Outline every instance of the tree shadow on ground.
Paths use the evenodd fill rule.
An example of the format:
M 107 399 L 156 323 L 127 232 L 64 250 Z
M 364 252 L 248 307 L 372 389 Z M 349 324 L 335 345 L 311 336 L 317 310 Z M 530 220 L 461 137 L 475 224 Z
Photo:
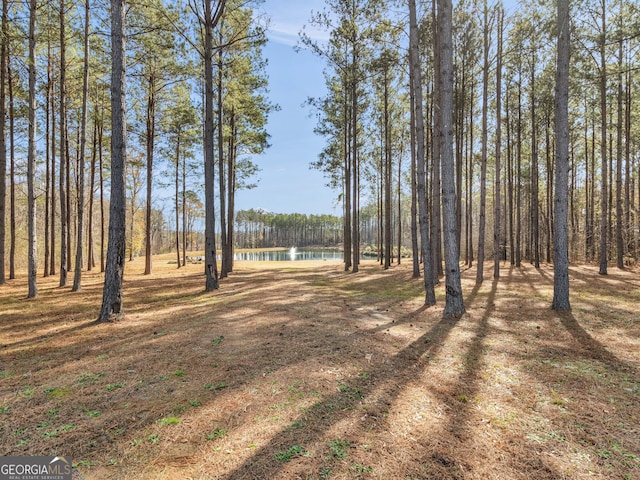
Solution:
M 429 465 L 428 471 L 414 465 L 410 468 L 416 472 L 411 478 L 445 479 L 460 480 L 467 478 L 477 478 L 478 474 L 473 472 L 473 466 L 465 460 L 466 455 L 460 455 L 462 451 L 471 453 L 476 462 L 494 464 L 498 461 L 493 456 L 494 452 L 486 449 L 477 450 L 475 437 L 481 421 L 476 417 L 478 413 L 474 400 L 487 382 L 486 374 L 490 366 L 486 364 L 485 352 L 492 337 L 499 332 L 491 323 L 496 313 L 496 297 L 499 285 L 506 280 L 503 275 L 500 279 L 493 278 L 489 292 L 483 291 L 482 296 L 487 295 L 486 300 L 476 306 L 483 284 L 476 283 L 467 298 L 467 311 L 474 314 L 483 309 L 480 318 L 474 323 L 475 328 L 466 350 L 462 367 L 451 395 L 436 394 L 440 402 L 449 406 L 449 415 L 439 431 L 422 440 L 424 448 L 427 452 L 417 464 L 422 465 Z M 540 462 L 532 467 L 537 479 L 556 479 L 561 477 L 558 471 Z M 503 478 L 520 478 L 520 472 L 508 470 L 511 465 L 501 464 Z M 520 464 L 531 463 L 530 458 L 511 459 Z M 439 437 L 448 438 L 448 441 L 438 441 Z M 523 473 L 521 478 L 529 478 L 528 474 Z
M 544 301 L 549 285 L 532 275 L 516 270 L 490 285 L 476 285 L 465 298 L 469 315 L 457 322 L 435 319 L 441 308 L 420 309 L 421 282 L 399 282 L 386 292 L 387 274 L 372 268 L 357 277 L 328 268 L 298 272 L 293 280 L 283 268 L 267 272 L 244 272 L 230 276 L 221 290 L 212 294 L 202 292 L 201 274 L 158 285 L 156 279 L 137 278 L 128 292 L 149 295 L 131 308 L 130 322 L 95 328 L 97 338 L 74 356 L 66 358 L 83 341 L 73 329 L 63 333 L 68 345 L 56 352 L 32 351 L 43 362 L 58 362 L 72 382 L 86 367 L 110 369 L 97 390 L 78 389 L 83 398 L 72 397 L 75 409 L 102 410 L 105 414 L 56 440 L 41 440 L 17 453 L 53 448 L 78 447 L 79 458 L 91 458 L 105 465 L 95 478 L 144 478 L 145 460 L 153 460 L 157 472 L 179 457 L 178 451 L 188 451 L 204 475 L 189 475 L 196 478 L 252 479 L 279 478 L 317 478 L 320 467 L 335 468 L 337 476 L 363 477 L 328 455 L 283 463 L 274 456 L 298 444 L 320 455 L 327 452 L 326 440 L 343 437 L 361 446 L 367 434 L 375 435 L 376 458 L 381 463 L 398 461 L 412 479 L 478 478 L 482 462 L 488 466 L 485 472 L 506 472 L 505 478 L 562 478 L 565 473 L 533 452 L 527 439 L 500 432 L 500 439 L 515 443 L 495 447 L 499 455 L 511 454 L 515 463 L 492 457 L 491 442 L 475 436 L 482 434 L 474 397 L 485 395 L 487 361 L 511 360 L 531 382 L 544 384 L 546 380 L 535 360 L 557 363 L 557 358 L 545 349 L 551 343 L 566 356 L 592 358 L 608 367 L 617 365 L 620 378 L 628 366 L 588 333 L 574 316 L 556 321 L 548 308 L 538 317 L 529 318 L 530 307 Z M 397 428 L 389 419 L 389 410 L 410 404 L 405 391 L 424 388 L 433 399 L 433 407 L 443 407 L 442 421 L 418 439 L 410 458 L 397 459 L 399 442 L 387 450 L 379 448 Z M 170 444 L 146 445 L 149 433 L 158 431 L 157 421 L 196 397 L 202 403 L 199 409 L 187 407 L 188 422 Z M 318 397 L 303 389 L 304 399 L 292 405 L 282 416 L 288 424 L 258 420 L 258 415 L 268 416 L 287 397 L 287 390 L 295 381 L 312 382 L 319 378 Z M 214 450 L 225 441 L 205 443 L 203 437 L 215 428 L 228 428 L 239 458 Z M 13 404 L 39 416 L 30 428 L 46 420 L 46 394 L 39 393 L 40 398 Z M 526 292 L 531 282 L 539 287 L 520 308 L 510 296 L 512 286 Z M 497 336 L 509 337 L 500 358 L 486 356 Z M 442 388 L 429 380 L 438 374 L 442 364 L 453 365 Z M 113 354 L 107 367 L 91 361 L 101 352 Z M 125 381 L 128 386 L 107 395 L 105 385 Z M 271 380 L 277 378 L 283 394 L 271 394 Z M 208 470 L 209 464 L 230 466 L 227 472 Z M 106 467 L 111 457 L 124 458 L 118 467 Z M 548 336 L 535 340 L 540 325 Z M 342 377 L 326 372 L 332 368 L 342 369 Z M 144 441 L 134 449 L 126 444 L 137 439 Z M 187 372 L 183 379 L 172 374 L 181 368 Z M 249 450 L 245 445 L 254 439 L 260 445 Z M 38 378 L 33 384 L 39 389 L 48 385 Z M 116 438 L 113 431 L 126 427 L 126 433 Z M 547 320 L 557 335 L 543 329 Z M 503 468 L 524 465 L 523 472 Z M 560 324 L 569 332 L 557 336 Z M 364 354 L 373 352 L 373 357 L 367 364 Z M 253 410 L 247 407 L 252 401 L 260 405 Z
M 406 370 L 419 363 L 424 354 L 435 356 L 443 345 L 446 338 L 456 323 L 448 319 L 442 319 L 434 325 L 425 333 L 398 353 L 389 363 L 380 363 L 370 377 L 355 379 L 350 382 L 347 388 L 315 404 L 294 421 L 306 424 L 304 432 L 284 429 L 270 439 L 269 443 L 261 448 L 239 467 L 221 477 L 230 480 L 276 478 L 285 465 L 276 461 L 273 457 L 275 453 L 286 450 L 296 444 L 319 442 L 328 430 L 346 417 L 352 415 L 354 408 L 366 401 L 366 414 L 357 422 L 361 428 L 365 427 L 365 423 L 382 421 L 385 412 L 404 386 L 396 373 L 400 370 Z
M 582 326 L 571 312 L 555 312 L 555 316 L 574 339 L 578 343 L 582 350 L 582 355 L 586 358 L 593 359 L 603 363 L 611 370 L 619 372 L 622 371 L 633 371 L 637 373 L 636 369 L 621 360 L 607 349 L 604 345 L 592 337 Z

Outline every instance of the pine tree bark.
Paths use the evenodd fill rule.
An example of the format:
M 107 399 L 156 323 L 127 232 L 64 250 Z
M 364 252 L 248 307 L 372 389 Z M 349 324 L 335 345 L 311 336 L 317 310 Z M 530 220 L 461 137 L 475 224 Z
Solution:
M 16 228 L 16 197 L 15 192 L 16 188 L 15 175 L 15 116 L 13 86 L 13 79 L 10 56 L 7 51 L 7 74 L 9 98 L 9 127 L 10 149 L 10 242 L 9 265 L 9 279 L 15 279 Z
M 409 0 L 410 22 L 410 45 L 409 49 L 410 65 L 410 70 L 413 79 L 412 83 L 414 91 L 416 126 L 416 139 L 417 145 L 416 149 L 417 161 L 417 189 L 419 216 L 419 223 L 421 238 L 421 248 L 423 260 L 425 293 L 425 305 L 430 306 L 436 303 L 430 247 L 427 200 L 425 157 L 424 126 L 422 84 L 422 78 L 420 62 L 417 17 L 415 0 Z
M 145 266 L 144 275 L 150 275 L 152 271 L 152 231 L 151 221 L 152 205 L 153 183 L 154 151 L 155 141 L 155 132 L 156 124 L 155 120 L 156 100 L 156 81 L 155 72 L 150 72 L 148 80 L 146 132 L 146 154 L 147 158 L 146 179 L 146 195 L 145 218 Z
M 227 210 L 227 269 L 228 273 L 233 272 L 234 264 L 235 236 L 234 228 L 235 222 L 235 204 L 236 182 L 237 146 L 236 140 L 237 134 L 236 116 L 233 110 L 230 121 L 231 131 L 229 145 L 229 154 L 227 160 L 227 191 L 228 195 Z
M 522 247 L 521 243 L 522 239 L 522 86 L 521 63 L 518 63 L 518 96 L 517 100 L 518 104 L 517 110 L 516 141 L 516 203 L 515 211 L 516 217 L 515 260 L 515 266 L 521 268 L 522 251 Z
M 633 195 L 633 177 L 631 157 L 631 106 L 632 102 L 631 87 L 631 71 L 629 70 L 626 75 L 625 98 L 625 210 L 625 224 L 624 228 L 627 233 L 627 250 L 630 251 L 634 242 L 635 232 L 631 218 L 631 213 L 633 205 L 632 197 Z M 633 248 L 634 256 L 637 259 L 637 248 Z
M 186 195 L 186 190 L 187 186 L 186 182 L 187 174 L 187 160 L 185 155 L 183 155 L 181 165 L 181 196 L 182 230 L 182 266 L 186 266 L 187 236 L 187 232 L 189 229 L 187 218 Z
M 93 220 L 94 208 L 95 184 L 95 180 L 97 157 L 98 144 L 97 139 L 97 132 L 98 128 L 97 121 L 97 117 L 98 113 L 96 108 L 94 112 L 92 142 L 92 151 L 89 181 L 89 208 L 88 212 L 87 243 L 87 271 L 91 271 L 95 265 L 94 252 Z
M 462 62 L 460 67 L 462 78 L 460 86 L 454 84 L 454 90 L 458 96 L 454 98 L 454 103 L 455 145 L 456 151 L 455 155 L 456 163 L 456 188 L 457 192 L 456 207 L 457 213 L 458 251 L 462 252 L 461 246 L 462 240 L 462 212 L 463 184 L 463 169 L 464 159 L 463 155 L 464 143 L 464 117 L 466 97 L 466 75 L 464 71 L 466 67 L 466 56 L 463 56 Z M 455 80 L 458 81 L 458 75 Z
M 483 55 L 484 59 L 483 66 L 483 89 L 482 112 L 482 149 L 480 187 L 480 206 L 478 236 L 478 257 L 476 275 L 476 284 L 482 284 L 484 277 L 485 243 L 486 221 L 486 187 L 487 165 L 488 133 L 488 89 L 489 57 L 489 33 L 487 0 L 484 1 L 484 12 Z
M 57 233 L 56 224 L 56 144 L 57 140 L 56 135 L 56 113 L 55 84 L 52 84 L 52 96 L 50 100 L 50 129 L 49 144 L 48 148 L 50 153 L 50 183 L 48 188 L 50 193 L 50 222 L 45 228 L 49 229 L 50 234 L 49 276 L 56 275 L 57 271 L 56 252 L 56 237 Z
M 625 249 L 623 231 L 624 216 L 623 212 L 622 195 L 623 189 L 622 182 L 623 146 L 623 82 L 622 78 L 623 60 L 623 42 L 621 38 L 619 41 L 618 76 L 617 109 L 617 140 L 616 157 L 616 192 L 615 196 L 616 212 L 616 257 L 618 269 L 624 269 L 624 263 Z
M 391 226 L 392 222 L 391 213 L 391 154 L 390 135 L 388 89 L 388 67 L 385 66 L 384 77 L 384 126 L 383 130 L 384 136 L 384 243 L 385 247 L 384 254 L 384 269 L 390 268 L 392 251 L 391 244 Z
M 82 106 L 80 133 L 80 148 L 79 161 L 78 184 L 77 221 L 77 232 L 76 253 L 74 279 L 72 291 L 81 291 L 81 285 L 83 260 L 84 228 L 85 178 L 86 146 L 88 107 L 89 73 L 89 31 L 90 9 L 90 0 L 85 0 L 84 52 L 83 79 Z
M 402 252 L 401 248 L 402 244 L 402 237 L 403 233 L 402 222 L 402 188 L 401 190 L 402 182 L 402 155 L 398 156 L 397 175 L 397 208 L 396 212 L 397 218 L 397 264 L 399 265 L 401 264 Z
M 551 113 L 547 112 L 546 116 L 545 135 L 545 146 L 546 168 L 548 185 L 546 191 L 546 202 L 547 212 L 545 220 L 546 234 L 546 262 L 551 263 L 553 243 L 553 220 L 554 216 L 553 201 L 553 190 L 552 173 L 554 170 L 555 163 L 552 158 L 553 142 L 551 138 Z
M 591 203 L 590 199 L 592 194 L 591 183 L 591 177 L 592 175 L 590 165 L 590 154 L 588 130 L 588 121 L 585 120 L 584 125 L 584 139 L 585 161 L 585 240 L 584 251 L 586 263 L 592 261 L 591 249 L 591 245 L 593 234 L 593 229 L 591 219 Z M 587 101 L 585 98 L 585 111 L 587 111 Z
M 223 133 L 224 127 L 223 78 L 223 53 L 219 48 L 217 58 L 217 78 L 216 91 L 217 109 L 216 107 L 217 125 L 218 177 L 219 198 L 220 204 L 220 228 L 222 257 L 220 273 L 220 278 L 225 278 L 228 276 L 227 239 L 226 208 L 226 186 L 225 169 L 224 146 L 224 137 Z M 223 44 L 222 31 L 220 28 L 219 39 L 219 43 Z M 227 155 L 232 155 L 229 151 Z
M 601 18 L 602 32 L 599 49 L 600 53 L 600 76 L 599 80 L 600 94 L 601 134 L 601 221 L 599 263 L 599 275 L 606 275 L 608 271 L 608 231 L 610 223 L 608 220 L 609 200 L 609 181 L 607 147 L 608 132 L 607 125 L 608 121 L 607 116 L 607 85 L 608 81 L 607 77 L 606 58 L 606 0 L 601 0 L 602 14 Z
M 29 122 L 28 133 L 28 161 L 27 165 L 28 201 L 28 298 L 34 298 L 38 297 L 37 276 L 36 201 L 35 184 L 36 156 L 36 132 L 37 128 L 36 119 L 36 68 L 36 26 L 37 4 L 36 0 L 30 0 L 29 13 L 29 38 L 28 71 L 29 84 L 28 97 L 28 111 Z
M 60 70 L 59 113 L 60 119 L 59 124 L 60 136 L 59 143 L 60 155 L 59 182 L 60 216 L 60 235 L 61 239 L 60 246 L 60 267 L 59 286 L 62 287 L 67 285 L 69 228 L 68 219 L 68 197 L 67 186 L 65 180 L 68 174 L 67 148 L 65 144 L 66 124 L 66 29 L 65 13 L 66 7 L 64 0 L 60 0 Z
M 509 88 L 507 88 L 506 102 L 506 106 L 505 110 L 506 114 L 506 126 L 507 156 L 507 185 L 508 207 L 509 248 L 510 254 L 509 253 L 510 264 L 515 266 L 515 245 L 514 222 L 514 182 L 513 153 L 511 132 L 512 128 L 510 114 L 510 101 L 511 97 Z
M 7 157 L 5 123 L 6 115 L 6 88 L 7 54 L 8 50 L 6 45 L 7 41 L 7 18 L 8 0 L 2 0 L 2 35 L 0 47 L 0 285 L 6 283 L 5 264 L 6 216 L 6 176 Z
M 417 179 L 417 167 L 416 163 L 417 159 L 416 146 L 416 130 L 415 107 L 415 93 L 413 85 L 413 73 L 410 71 L 410 136 L 411 168 L 411 230 L 412 256 L 413 278 L 420 278 L 420 255 L 418 241 L 418 232 Z
M 467 170 L 466 181 L 467 185 L 466 202 L 466 227 L 465 227 L 467 239 L 466 252 L 466 265 L 471 268 L 474 260 L 473 237 L 473 206 L 474 150 L 474 121 L 473 121 L 475 109 L 474 100 L 475 84 L 472 78 L 471 83 L 471 88 L 467 122 L 468 126 L 468 132 L 466 144 L 466 157 Z
M 569 91 L 570 32 L 569 0 L 557 0 L 557 26 L 558 34 L 555 104 L 555 135 L 556 139 L 555 188 L 554 208 L 555 212 L 554 220 L 555 224 L 554 249 L 554 292 L 552 308 L 558 311 L 570 311 L 569 288 L 568 227 L 567 223 L 568 209 L 569 139 L 568 103 Z
M 177 261 L 177 267 L 178 269 L 182 267 L 181 251 L 180 246 L 180 133 L 179 131 L 176 139 L 175 178 L 175 196 L 174 200 L 175 204 L 175 242 Z M 184 223 L 183 225 L 183 231 L 185 228 Z
M 501 175 L 502 139 L 501 135 L 502 129 L 502 54 L 504 11 L 498 6 L 498 36 L 496 76 L 496 147 L 495 158 L 494 223 L 494 267 L 493 278 L 500 278 L 500 264 L 502 247 L 501 226 Z
M 435 284 L 439 284 L 439 279 L 444 273 L 442 266 L 442 194 L 441 171 L 441 148 L 442 116 L 439 110 L 441 103 L 441 89 L 435 85 L 439 84 L 441 63 L 440 54 L 441 56 L 440 36 L 438 32 L 439 28 L 437 15 L 438 5 L 437 0 L 432 0 L 433 18 L 434 69 L 433 110 L 433 141 L 431 142 L 432 154 L 431 199 L 431 246 L 432 252 Z
M 347 95 L 348 87 L 345 80 L 343 87 L 345 92 L 345 98 L 344 111 L 345 113 L 343 137 L 344 174 L 343 185 L 344 207 L 343 236 L 343 241 L 344 245 L 343 250 L 344 255 L 345 271 L 350 271 L 352 264 L 352 235 L 351 224 L 352 220 L 351 213 L 351 155 L 350 140 L 351 123 L 349 119 L 349 107 Z
M 444 240 L 445 279 L 446 301 L 444 311 L 445 316 L 459 317 L 465 312 L 460 274 L 457 224 L 455 172 L 453 145 L 453 62 L 452 27 L 452 0 L 438 0 L 438 31 L 440 50 L 440 66 L 439 70 L 440 100 L 440 149 L 442 168 L 442 185 Z
M 53 98 L 53 93 L 51 73 L 52 67 L 51 40 L 47 39 L 47 74 L 45 102 L 45 202 L 44 225 L 44 271 L 43 276 L 47 278 L 50 274 L 49 270 L 50 264 L 50 252 L 51 248 L 49 227 L 51 207 L 50 183 L 51 173 L 50 167 L 51 153 L 50 147 L 51 129 L 51 105 Z
M 126 235 L 125 237 L 126 221 L 125 207 L 126 199 L 125 183 L 126 147 L 125 85 L 126 77 L 125 14 L 125 0 L 111 0 L 111 49 L 112 53 L 111 98 L 112 122 L 111 150 L 112 154 L 111 165 L 111 194 L 108 244 L 102 306 L 98 319 L 99 323 L 124 319 L 123 298 L 123 279 L 125 259 Z
M 100 257 L 101 273 L 105 272 L 106 267 L 105 254 L 105 249 L 106 245 L 105 240 L 105 214 L 104 191 L 103 145 L 104 131 L 104 104 L 101 109 L 101 115 L 98 132 L 99 160 L 99 181 L 100 203 L 100 244 L 101 242 Z
M 351 96 L 351 125 L 352 134 L 351 138 L 352 144 L 351 150 L 352 154 L 352 200 L 352 231 L 351 236 L 353 253 L 352 258 L 352 273 L 356 273 L 359 271 L 360 257 L 360 221 L 359 217 L 360 209 L 360 161 L 358 151 L 358 83 L 356 79 L 358 68 L 358 53 L 356 47 L 356 38 L 352 39 L 351 65 L 353 77 L 350 82 Z M 353 7 L 355 10 L 356 6 L 354 1 Z
M 537 129 L 536 98 L 536 77 L 537 55 L 535 47 L 531 56 L 530 99 L 531 125 L 531 227 L 530 231 L 532 242 L 532 262 L 537 269 L 540 268 L 540 248 L 539 241 L 540 237 L 539 228 L 539 192 L 538 147 Z
M 204 143 L 205 199 L 205 290 L 209 292 L 219 288 L 215 231 L 215 201 L 214 196 L 215 174 L 214 143 L 213 73 L 213 31 L 224 11 L 226 0 L 217 0 L 215 10 L 213 6 L 213 0 L 204 0 L 204 16 L 201 20 L 204 24 L 204 35 L 205 105 Z

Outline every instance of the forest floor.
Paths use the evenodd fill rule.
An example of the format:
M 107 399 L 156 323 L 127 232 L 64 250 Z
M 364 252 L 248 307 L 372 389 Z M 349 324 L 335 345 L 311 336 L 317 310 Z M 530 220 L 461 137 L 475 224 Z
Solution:
M 363 262 L 360 274 L 345 273 L 338 262 L 241 263 L 216 293 L 204 293 L 203 265 L 193 264 L 177 271 L 172 256 L 154 257 L 154 274 L 144 277 L 142 259 L 127 264 L 124 295 L 126 320 L 112 324 L 95 324 L 101 301 L 101 275 L 86 272 L 81 294 L 57 286 L 57 278 L 39 279 L 40 295 L 36 301 L 26 300 L 26 278 L 0 287 L 0 455 L 71 455 L 82 479 L 399 479 L 640 479 L 640 272 L 611 269 L 609 276 L 599 276 L 594 266 L 571 266 L 572 314 L 560 314 L 550 310 L 553 270 L 547 264 L 538 270 L 527 264 L 518 269 L 505 265 L 497 282 L 487 263 L 487 280 L 479 287 L 475 285 L 475 268 L 462 272 L 467 313 L 459 320 L 442 319 L 443 287 L 438 287 L 438 306 L 424 309 L 422 280 L 412 279 L 409 261 L 384 272 L 374 261 Z

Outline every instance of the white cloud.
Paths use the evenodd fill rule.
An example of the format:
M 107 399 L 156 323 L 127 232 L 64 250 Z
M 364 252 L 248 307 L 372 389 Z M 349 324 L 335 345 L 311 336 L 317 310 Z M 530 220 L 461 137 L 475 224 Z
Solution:
M 325 42 L 329 40 L 329 36 L 328 32 L 316 29 L 308 25 L 297 23 L 288 23 L 273 21 L 272 22 L 267 32 L 267 34 L 270 40 L 279 43 L 292 46 L 295 46 L 299 44 L 299 33 L 304 30 L 304 31 L 312 40 L 320 42 Z
M 304 29 L 306 34 L 312 39 L 320 42 L 327 41 L 329 37 L 329 33 L 313 27 L 309 23 L 313 11 L 321 11 L 324 7 L 324 0 L 308 0 L 302 1 L 280 0 L 267 0 L 263 6 L 264 11 L 270 20 L 267 34 L 270 40 L 276 42 L 286 45 L 293 46 L 297 45 L 299 40 L 299 33 Z

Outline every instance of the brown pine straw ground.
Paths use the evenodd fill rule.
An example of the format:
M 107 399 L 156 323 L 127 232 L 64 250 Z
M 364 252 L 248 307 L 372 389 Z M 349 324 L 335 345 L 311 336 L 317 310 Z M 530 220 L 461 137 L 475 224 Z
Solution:
M 464 271 L 463 282 L 467 312 L 459 321 L 442 320 L 443 286 L 438 287 L 438 306 L 424 310 L 422 280 L 412 280 L 409 262 L 385 272 L 373 260 L 364 263 L 360 274 L 345 273 L 338 262 L 239 263 L 217 293 L 205 294 L 201 264 L 177 270 L 171 256 L 155 257 L 153 275 L 144 277 L 142 259 L 126 265 L 125 300 L 126 320 L 115 324 L 94 324 L 101 301 L 101 275 L 85 274 L 82 294 L 57 287 L 57 279 L 39 279 L 40 299 L 26 301 L 26 278 L 0 287 L 0 455 L 71 455 L 84 479 L 579 479 L 640 479 L 640 279 L 637 271 L 610 270 L 608 277 L 599 276 L 594 266 L 571 267 L 572 314 L 551 312 L 552 267 L 514 269 L 506 263 L 497 282 L 488 263 L 485 283 L 475 287 L 475 269 Z

